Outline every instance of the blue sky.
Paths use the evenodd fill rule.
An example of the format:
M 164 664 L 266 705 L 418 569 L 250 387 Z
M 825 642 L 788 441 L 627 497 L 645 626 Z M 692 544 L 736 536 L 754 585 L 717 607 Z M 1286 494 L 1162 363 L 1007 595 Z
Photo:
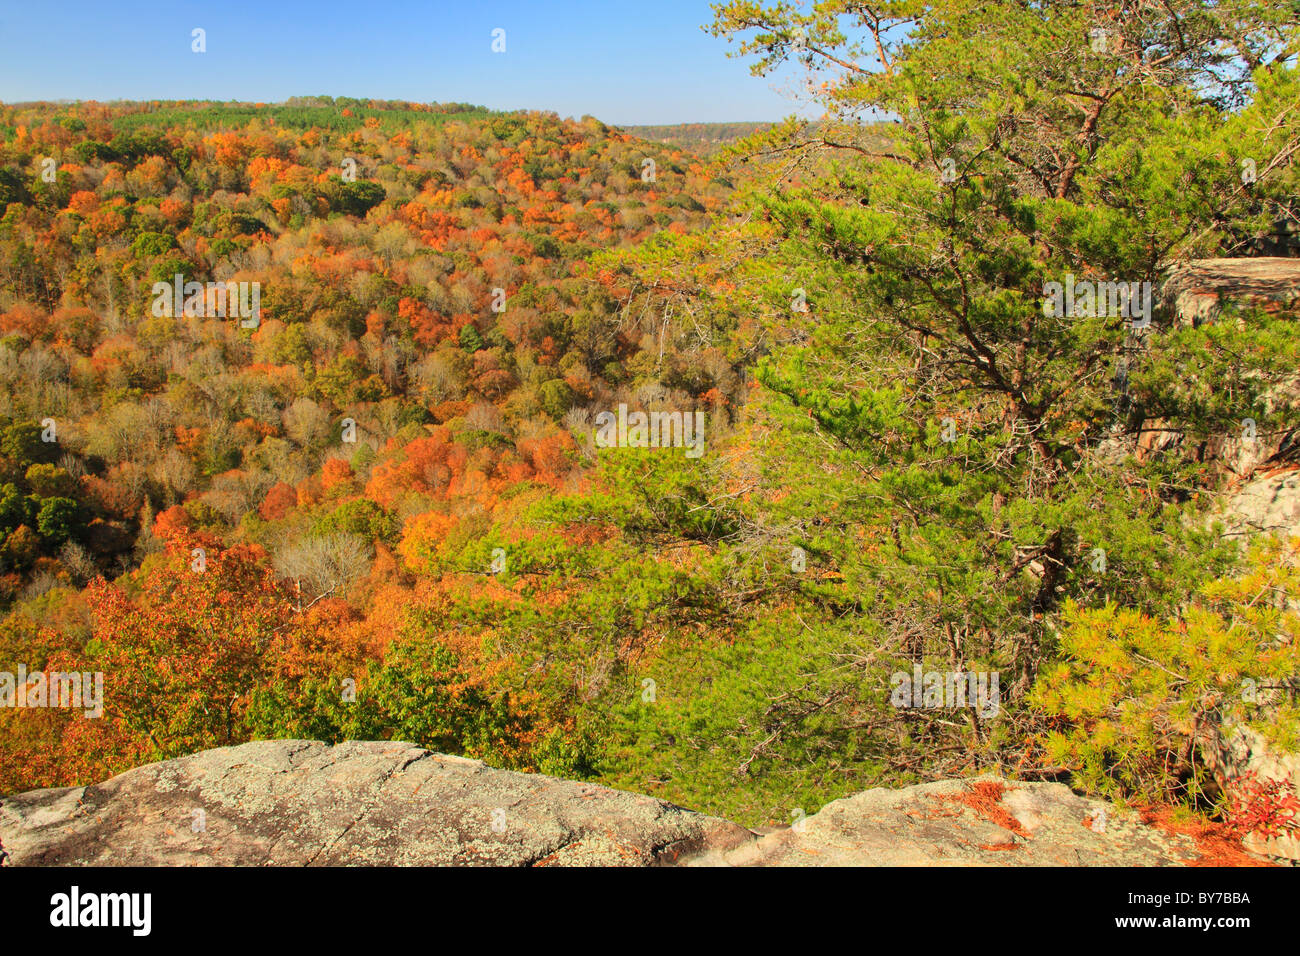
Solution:
M 573 117 L 589 114 L 615 124 L 777 120 L 792 113 L 816 115 L 793 97 L 797 74 L 761 78 L 750 75 L 748 61 L 725 55 L 736 47 L 699 29 L 713 19 L 708 0 L 531 0 L 463 0 L 355 0 L 194 2 L 190 0 L 91 0 L 87 2 L 8 0 L 0 8 L 0 101 L 79 99 L 205 99 L 274 102 L 295 95 L 329 94 L 420 101 L 469 102 L 497 109 L 542 109 Z M 206 29 L 207 53 L 191 52 L 191 30 Z M 506 53 L 492 53 L 492 30 L 506 30 Z

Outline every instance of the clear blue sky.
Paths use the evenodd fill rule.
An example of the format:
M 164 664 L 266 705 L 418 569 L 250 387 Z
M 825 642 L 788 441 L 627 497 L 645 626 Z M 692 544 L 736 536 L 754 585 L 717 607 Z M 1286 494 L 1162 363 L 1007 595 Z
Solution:
M 349 0 L 277 0 L 217 2 L 142 0 L 5 0 L 0 7 L 0 101 L 79 99 L 205 99 L 274 102 L 296 95 L 328 94 L 419 101 L 469 102 L 497 109 L 541 109 L 576 118 L 586 113 L 615 124 L 777 120 L 791 113 L 816 115 L 793 98 L 797 75 L 751 77 L 747 61 L 725 55 L 736 47 L 699 29 L 713 19 L 708 0 L 515 0 Z M 206 29 L 207 53 L 191 53 L 191 30 Z M 491 52 L 493 28 L 506 30 L 506 53 Z

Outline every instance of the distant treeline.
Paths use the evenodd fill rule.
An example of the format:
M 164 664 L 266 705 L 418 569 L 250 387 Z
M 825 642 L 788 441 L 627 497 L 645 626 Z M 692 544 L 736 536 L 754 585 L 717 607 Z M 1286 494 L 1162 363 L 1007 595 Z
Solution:
M 706 155 L 754 134 L 770 128 L 775 124 L 768 122 L 728 122 L 724 123 L 694 123 L 667 125 L 643 125 L 622 127 L 627 133 L 642 139 L 673 145 L 698 154 Z

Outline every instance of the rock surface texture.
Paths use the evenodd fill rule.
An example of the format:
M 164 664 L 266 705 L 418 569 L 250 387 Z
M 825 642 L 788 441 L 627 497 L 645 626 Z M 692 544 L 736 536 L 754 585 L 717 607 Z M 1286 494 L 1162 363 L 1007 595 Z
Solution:
M 1059 784 L 1013 783 L 987 778 L 922 785 L 899 790 L 873 789 L 833 802 L 793 827 L 759 833 L 655 799 L 588 784 L 492 769 L 477 761 L 434 754 L 405 743 L 262 741 L 139 767 L 95 786 L 26 792 L 0 800 L 0 846 L 4 865 L 621 865 L 813 865 L 1179 865 L 1198 857 L 1194 841 L 1147 825 L 1103 802 L 1085 800 Z
M 1010 782 L 988 777 L 969 780 L 951 780 L 894 790 L 879 787 L 832 802 L 794 826 L 764 835 L 754 842 L 720 852 L 707 852 L 686 861 L 692 865 L 828 866 L 1162 866 L 1188 864 L 1200 858 L 1194 840 L 1147 825 L 1107 803 L 1080 798 L 1062 784 Z
M 1237 489 L 1226 498 L 1221 517 L 1225 527 L 1225 533 L 1242 539 L 1257 534 L 1272 534 L 1287 538 L 1300 536 L 1300 470 L 1289 470 L 1268 474 L 1254 479 Z
M 1217 315 L 1225 303 L 1260 306 L 1271 312 L 1290 311 L 1300 307 L 1300 258 L 1274 257 L 1251 257 L 1192 260 L 1171 270 L 1161 288 L 1161 300 L 1171 307 L 1180 323 L 1198 324 Z

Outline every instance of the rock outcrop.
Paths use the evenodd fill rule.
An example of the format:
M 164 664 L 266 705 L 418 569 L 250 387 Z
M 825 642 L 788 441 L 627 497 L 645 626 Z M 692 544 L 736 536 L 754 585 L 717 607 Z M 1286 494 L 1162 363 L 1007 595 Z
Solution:
M 1218 786 L 1235 799 L 1249 797 L 1243 786 L 1276 784 L 1292 795 L 1300 794 L 1300 754 L 1273 746 L 1257 731 L 1247 726 L 1225 720 L 1203 741 L 1200 751 Z M 1246 483 L 1224 499 L 1220 513 L 1213 517 L 1223 523 L 1224 533 L 1246 544 L 1256 536 L 1275 536 L 1284 540 L 1300 537 L 1300 470 L 1269 472 Z M 1300 831 L 1291 829 L 1273 836 L 1251 833 L 1242 842 L 1250 852 L 1300 864 Z M 1280 608 L 1293 613 L 1300 610 L 1300 597 L 1282 594 Z M 1258 719 L 1271 720 L 1278 711 L 1264 698 L 1259 701 Z
M 1300 317 L 1300 258 L 1258 257 L 1190 260 L 1170 268 L 1160 284 L 1158 300 L 1162 323 L 1175 326 L 1197 325 L 1222 320 L 1225 309 L 1260 310 L 1271 315 Z M 1235 487 L 1259 474 L 1300 467 L 1300 430 L 1294 424 L 1255 431 L 1246 421 L 1248 413 L 1243 411 L 1241 427 L 1193 440 L 1171 422 L 1161 417 L 1146 418 L 1131 433 L 1105 438 L 1094 453 L 1100 460 L 1119 461 L 1131 454 L 1141 461 L 1161 455 L 1178 455 L 1187 460 L 1211 464 L 1225 484 Z M 1281 382 L 1261 397 L 1265 408 L 1274 410 L 1283 403 L 1291 404 L 1300 399 L 1300 376 Z M 1140 350 L 1153 331 L 1137 336 L 1136 345 Z M 1233 321 L 1243 329 L 1247 318 L 1238 315 Z
M 1259 534 L 1271 534 L 1285 539 L 1300 536 L 1300 470 L 1288 470 L 1270 473 L 1253 479 L 1235 490 L 1225 498 L 1219 519 L 1224 523 L 1224 534 L 1243 539 Z
M 1165 307 L 1171 309 L 1177 321 L 1189 324 L 1199 324 L 1217 315 L 1226 303 L 1261 307 L 1270 312 L 1293 311 L 1300 307 L 1300 259 L 1280 257 L 1250 257 L 1193 260 L 1172 268 L 1162 284 L 1160 298 Z
M 1262 735 L 1249 727 L 1237 725 L 1219 727 L 1210 747 L 1205 750 L 1206 762 L 1220 785 L 1232 792 L 1243 779 L 1263 784 L 1283 782 L 1293 794 L 1300 777 L 1300 755 L 1276 748 Z M 1288 829 L 1275 834 L 1249 833 L 1242 840 L 1244 848 L 1256 855 L 1300 864 L 1300 831 Z
M 27 792 L 0 800 L 0 851 L 5 865 L 722 865 L 1179 865 L 1198 857 L 1194 840 L 1152 827 L 1104 802 L 1082 799 L 1060 784 L 1012 783 L 991 778 L 935 783 L 897 790 L 873 789 L 831 803 L 793 826 L 760 833 L 645 796 L 547 777 L 491 769 L 477 761 L 434 754 L 405 743 L 262 741 L 139 767 L 96 786 Z
M 93 787 L 33 791 L 0 801 L 0 841 L 6 864 L 147 865 L 644 865 L 671 861 L 685 854 L 737 845 L 751 836 L 744 828 L 643 796 L 547 777 L 492 769 L 478 761 L 442 755 L 399 742 L 347 742 L 335 746 L 309 741 L 260 741 L 138 767 Z
M 967 780 L 951 780 L 899 789 L 877 788 L 835 801 L 793 826 L 763 835 L 756 841 L 724 851 L 708 851 L 685 861 L 690 865 L 833 866 L 1139 866 L 1182 865 L 1200 858 L 1194 840 L 1143 824 L 1134 814 L 1120 811 L 1106 802 L 1083 799 L 1061 784 L 1008 782 L 990 776 Z

